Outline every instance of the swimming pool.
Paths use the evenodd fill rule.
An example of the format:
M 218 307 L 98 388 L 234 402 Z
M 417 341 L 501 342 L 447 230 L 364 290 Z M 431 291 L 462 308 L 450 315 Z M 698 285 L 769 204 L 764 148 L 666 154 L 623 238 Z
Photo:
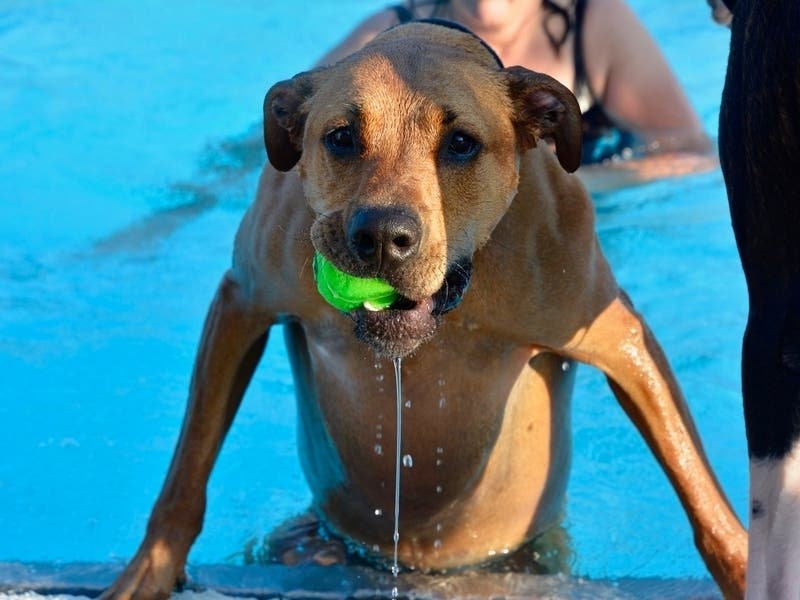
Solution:
M 10 0 L 0 12 L 0 561 L 49 564 L 49 568 L 77 562 L 109 564 L 133 554 L 165 471 L 182 418 L 191 365 L 204 314 L 219 277 L 228 264 L 233 233 L 252 195 L 263 154 L 259 141 L 261 98 L 270 84 L 306 68 L 356 20 L 386 3 L 377 0 L 192 2 Z M 597 197 L 600 238 L 619 279 L 650 322 L 675 368 L 718 476 L 740 515 L 745 515 L 747 461 L 740 402 L 738 360 L 747 302 L 730 227 L 721 173 L 655 183 Z M 574 403 L 574 461 L 569 490 L 568 523 L 577 551 L 576 573 L 594 579 L 707 578 L 684 515 L 664 476 L 596 372 L 581 368 Z M 245 544 L 307 505 L 309 497 L 294 450 L 293 386 L 280 335 L 274 334 L 212 476 L 205 527 L 189 558 L 192 564 L 236 563 Z M 715 135 L 729 34 L 712 23 L 703 1 L 683 0 L 661 5 L 638 0 L 631 3 L 663 46 L 709 132 Z M 0 570 L 7 584 L 14 584 L 12 570 Z

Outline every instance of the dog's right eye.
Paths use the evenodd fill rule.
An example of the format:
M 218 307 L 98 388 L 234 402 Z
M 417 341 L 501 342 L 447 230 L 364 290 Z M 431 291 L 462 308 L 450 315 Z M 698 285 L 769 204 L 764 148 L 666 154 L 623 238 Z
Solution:
M 338 156 L 352 155 L 355 151 L 355 137 L 350 125 L 336 128 L 326 134 L 325 139 L 325 144 L 329 151 Z
M 473 158 L 480 151 L 481 147 L 480 143 L 471 136 L 462 131 L 455 131 L 451 136 L 447 148 L 448 155 L 452 158 L 460 162 L 465 162 Z

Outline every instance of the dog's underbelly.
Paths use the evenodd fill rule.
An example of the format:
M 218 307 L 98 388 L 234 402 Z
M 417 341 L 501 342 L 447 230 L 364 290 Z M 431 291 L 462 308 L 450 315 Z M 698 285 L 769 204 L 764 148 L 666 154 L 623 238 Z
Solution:
M 435 338 L 403 362 L 403 418 L 402 453 L 410 457 L 401 473 L 400 558 L 404 564 L 424 569 L 439 569 L 471 564 L 512 549 L 558 521 L 562 508 L 570 458 L 569 405 L 573 376 L 562 358 L 548 354 L 535 355 L 531 347 L 494 346 L 489 353 L 480 343 L 455 353 L 452 348 L 464 343 L 457 323 L 445 323 Z M 392 552 L 395 462 L 395 377 L 391 361 L 378 359 L 362 344 L 330 341 L 347 337 L 326 337 L 326 344 L 296 324 L 287 328 L 287 339 L 298 383 L 300 457 L 317 507 L 333 529 L 368 549 L 389 556 Z

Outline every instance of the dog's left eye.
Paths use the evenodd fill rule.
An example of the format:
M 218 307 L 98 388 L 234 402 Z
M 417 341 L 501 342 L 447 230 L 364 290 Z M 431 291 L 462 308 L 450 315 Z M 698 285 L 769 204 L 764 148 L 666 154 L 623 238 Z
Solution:
M 481 148 L 479 142 L 469 135 L 461 131 L 455 131 L 451 137 L 447 149 L 448 154 L 452 157 L 462 161 L 467 160 L 475 156 Z
M 341 156 L 352 154 L 355 150 L 355 137 L 350 125 L 338 127 L 327 133 L 325 137 L 325 145 L 333 154 Z

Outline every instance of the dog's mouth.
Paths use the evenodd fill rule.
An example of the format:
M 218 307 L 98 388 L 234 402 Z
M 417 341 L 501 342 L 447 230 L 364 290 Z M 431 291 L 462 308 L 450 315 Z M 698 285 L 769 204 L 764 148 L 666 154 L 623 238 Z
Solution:
M 378 354 L 390 358 L 403 357 L 412 353 L 423 343 L 432 337 L 439 325 L 441 316 L 458 307 L 469 285 L 473 265 L 470 260 L 464 259 L 454 263 L 449 269 L 439 290 L 431 296 L 420 301 L 416 301 L 400 296 L 389 308 L 379 311 L 372 311 L 362 308 L 350 313 L 355 323 L 355 334 L 358 339 L 372 347 Z

